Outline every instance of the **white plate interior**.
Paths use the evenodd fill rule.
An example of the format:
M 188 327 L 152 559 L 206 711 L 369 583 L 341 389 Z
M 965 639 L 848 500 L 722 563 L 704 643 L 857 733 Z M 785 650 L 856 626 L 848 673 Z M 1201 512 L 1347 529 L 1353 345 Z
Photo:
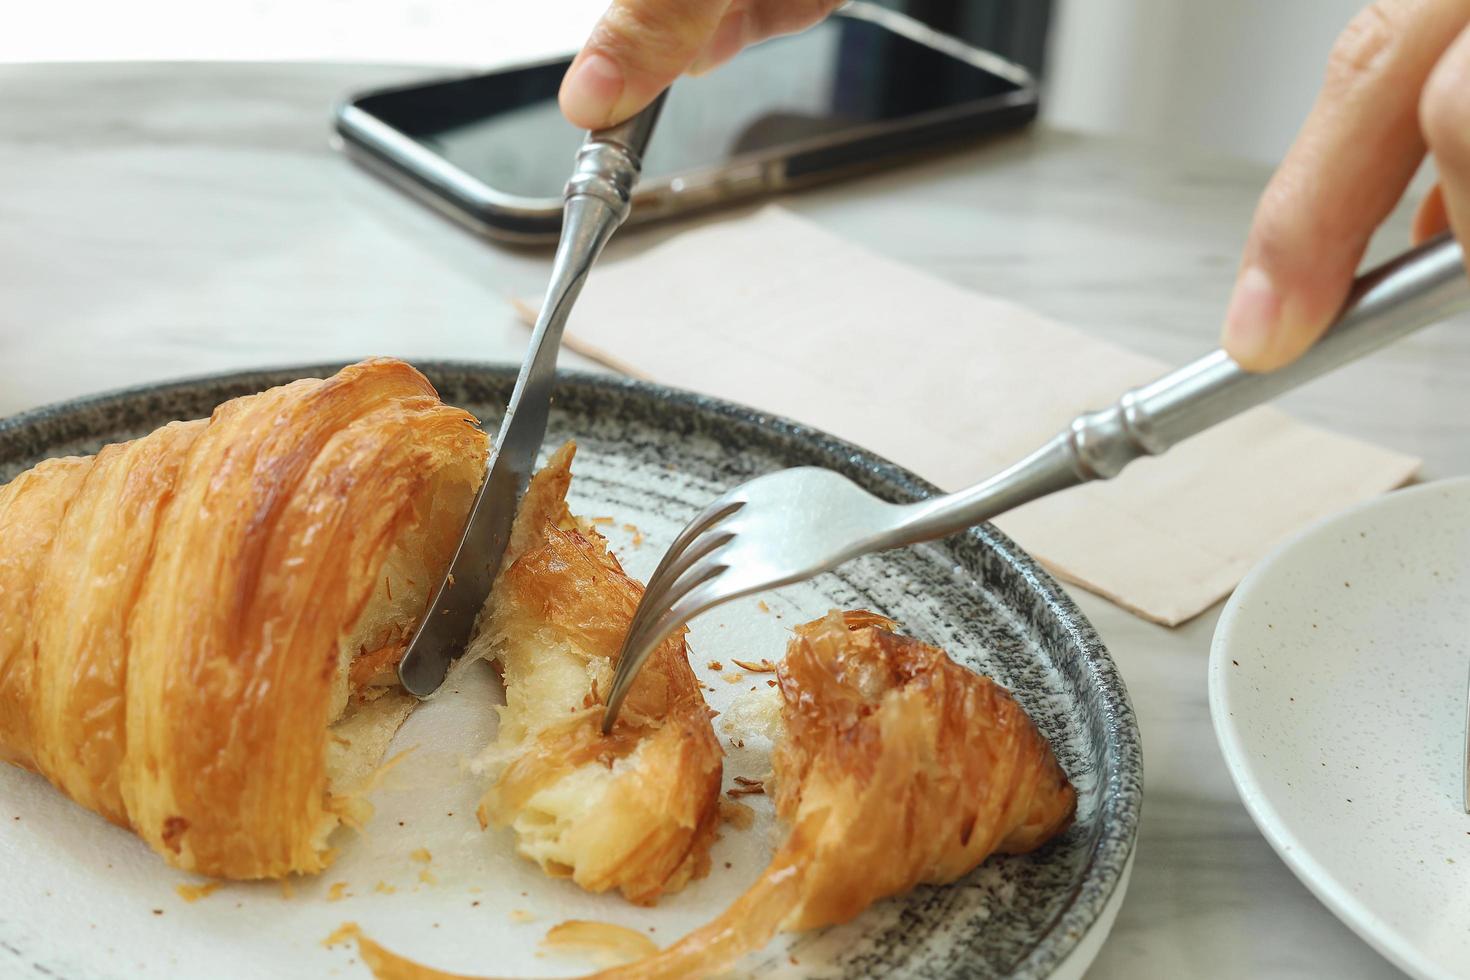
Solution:
M 0 965 L 26 973 L 84 980 L 148 974 L 223 978 L 366 976 L 351 946 L 322 947 L 324 937 L 350 920 L 390 948 L 444 969 L 497 976 L 567 976 L 593 969 L 597 962 L 545 952 L 538 944 L 548 927 L 566 919 L 597 919 L 646 931 L 662 946 L 717 914 L 763 869 L 780 832 L 765 798 L 747 797 L 757 819 L 749 831 L 725 827 L 710 876 L 648 910 L 547 877 L 514 854 L 510 832 L 480 830 L 473 814 L 485 781 L 466 773 L 466 761 L 492 738 L 500 692 L 492 671 L 478 664 L 407 721 L 389 753 L 413 750 L 370 797 L 377 811 L 363 835 L 343 834 L 340 858 L 324 875 L 290 883 L 230 883 L 191 903 L 177 889 L 204 882 L 168 868 L 136 838 L 70 803 L 37 776 L 0 766 L 0 859 L 8 886 L 0 891 Z M 1009 603 L 1035 603 L 1034 596 L 988 594 L 947 546 L 934 545 L 855 561 L 836 574 L 716 610 L 692 625 L 691 660 L 716 711 L 764 686 L 768 675 L 750 674 L 731 684 L 731 660 L 779 658 L 790 626 L 835 608 L 865 606 L 893 616 L 914 633 L 1012 688 L 1056 748 L 1080 794 L 1077 825 L 1040 855 L 993 858 L 962 882 L 878 904 L 854 922 L 830 930 L 781 938 L 743 966 L 763 976 L 931 974 L 959 961 L 987 974 L 1029 955 L 1038 942 L 1079 943 L 1081 931 L 1054 937 L 1053 928 L 1102 867 L 1114 866 L 1117 886 L 1097 894 L 1092 916 L 1117 907 L 1132 839 L 1113 836 L 1106 852 L 1094 850 L 1107 801 L 1095 769 L 1100 748 L 1085 718 L 1099 709 L 1099 693 L 1062 674 L 1091 668 L 1064 653 L 1078 638 L 1029 621 Z M 606 531 L 631 573 L 644 578 L 687 517 L 746 471 L 783 464 L 735 435 L 667 434 L 629 409 L 626 417 L 590 414 L 553 421 L 553 428 L 572 422 L 580 443 L 571 498 L 578 513 L 615 519 Z M 727 775 L 763 776 L 769 769 L 769 745 L 750 737 L 740 749 L 722 731 Z M 1136 736 L 1125 700 L 1108 708 L 1112 728 L 1130 749 Z M 143 410 L 183 415 L 167 395 Z M 86 439 L 50 451 L 92 451 Z M 411 856 L 422 848 L 433 856 L 427 865 Z M 485 416 L 495 410 L 459 399 Z M 1072 957 L 1068 972 L 1086 965 Z
M 1287 543 L 1245 579 L 1222 614 L 1213 643 L 1210 668 L 1211 710 L 1221 748 L 1246 807 L 1275 849 L 1311 890 L 1355 931 L 1398 966 L 1419 977 L 1463 977 L 1470 973 L 1470 820 L 1461 803 L 1467 676 L 1470 672 L 1470 480 L 1453 480 L 1400 491 L 1329 520 Z
M 368 976 L 349 944 L 326 949 L 321 941 L 346 921 L 358 922 L 378 942 L 441 968 L 497 976 L 544 977 L 578 974 L 599 965 L 592 959 L 544 952 L 538 942 L 550 926 L 568 919 L 593 919 L 631 926 L 664 944 L 702 923 L 736 896 L 764 867 L 777 832 L 769 799 L 747 796 L 757 821 L 749 831 L 725 827 L 713 853 L 712 875 L 646 910 L 609 895 L 590 895 L 569 882 L 549 879 L 533 864 L 516 856 L 510 830 L 481 830 L 473 814 L 487 782 L 467 770 L 469 759 L 495 736 L 495 705 L 504 702 L 499 683 L 489 665 L 475 664 L 460 672 L 439 697 L 414 713 L 395 739 L 389 754 L 409 752 L 369 797 L 376 811 L 364 834 L 338 832 L 341 856 L 325 874 L 277 883 L 228 883 L 192 903 L 178 893 L 178 885 L 204 885 L 208 880 L 169 869 L 135 836 L 70 803 L 39 777 L 0 766 L 0 790 L 6 826 L 0 828 L 0 861 L 12 886 L 0 891 L 0 917 L 12 927 L 29 920 L 46 968 L 72 979 L 149 975 L 231 977 Z M 694 625 L 691 640 L 696 670 L 711 689 L 705 695 L 715 710 L 725 710 L 736 696 L 765 688 L 766 675 L 749 674 L 736 685 L 708 667 L 708 661 L 780 655 L 788 625 L 820 613 L 830 602 L 820 589 L 768 597 L 734 604 Z M 632 546 L 633 532 L 618 525 L 604 529 L 632 574 L 645 577 L 676 528 L 643 513 L 617 515 L 645 535 L 641 548 Z M 728 786 L 735 774 L 759 777 L 769 769 L 769 742 L 751 738 L 738 750 L 722 732 Z M 787 945 L 815 946 L 809 954 L 821 958 L 821 941 L 793 937 L 770 948 L 761 975 L 797 975 Z M 608 511 L 574 489 L 574 507 L 588 515 Z M 427 848 L 427 864 L 411 855 Z

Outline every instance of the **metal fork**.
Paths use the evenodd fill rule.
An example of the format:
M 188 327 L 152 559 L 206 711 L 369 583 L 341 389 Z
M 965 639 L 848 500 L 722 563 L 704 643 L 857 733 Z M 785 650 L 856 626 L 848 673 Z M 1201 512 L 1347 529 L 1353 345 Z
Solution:
M 733 599 L 807 579 L 861 555 L 938 538 L 981 523 L 1038 498 L 1094 480 L 1112 478 L 1137 457 L 1164 453 L 1177 443 L 1440 319 L 1470 308 L 1470 281 L 1465 278 L 1461 246 L 1443 235 L 1359 277 L 1333 328 L 1302 357 L 1286 368 L 1267 374 L 1249 374 L 1218 350 L 1151 383 L 1129 391 L 1108 408 L 1079 415 L 1067 428 L 1028 456 L 985 481 L 959 492 L 906 504 L 883 502 L 836 472 L 814 467 L 794 468 L 759 477 L 727 492 L 698 515 L 676 538 L 649 581 L 626 636 L 604 713 L 603 730 L 609 732 L 634 678 L 652 651 L 690 618 Z

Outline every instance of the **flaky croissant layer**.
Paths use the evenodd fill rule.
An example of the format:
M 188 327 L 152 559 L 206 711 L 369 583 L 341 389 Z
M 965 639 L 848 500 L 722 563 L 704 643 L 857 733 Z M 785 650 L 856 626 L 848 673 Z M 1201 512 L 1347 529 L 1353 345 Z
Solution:
M 797 628 L 778 673 L 784 734 L 778 736 L 774 757 L 776 812 L 790 824 L 790 834 L 756 882 L 720 916 L 663 950 L 628 965 L 594 974 L 604 980 L 677 980 L 718 975 L 745 954 L 764 946 L 777 932 L 813 929 L 851 920 L 871 904 L 923 884 L 949 884 L 971 871 L 991 854 L 1030 852 L 1064 830 L 1073 818 L 1077 797 L 1045 741 L 1021 707 L 997 684 L 954 663 L 943 651 L 896 632 L 895 623 L 869 612 L 834 613 Z M 380 980 L 468 980 L 409 961 L 347 927 L 342 935 L 355 935 L 365 962 Z
M 797 628 L 778 673 L 785 733 L 774 750 L 776 811 L 792 828 L 762 876 L 719 917 L 652 957 L 598 976 L 650 979 L 711 975 L 768 942 L 776 932 L 808 930 L 849 921 L 877 900 L 904 893 L 920 883 L 947 884 L 967 874 L 993 853 L 1021 853 L 1037 848 L 1070 824 L 1077 798 L 1043 736 L 1003 687 L 954 663 L 942 650 L 897 633 L 893 621 L 866 611 L 835 612 Z
M 309 379 L 225 403 L 207 420 L 169 424 L 138 440 L 106 447 L 93 457 L 49 460 L 0 488 L 0 759 L 37 771 L 79 803 L 136 832 L 174 866 L 217 876 L 251 878 L 320 870 L 330 858 L 325 837 L 337 824 L 363 816 L 352 786 L 369 770 L 412 703 L 380 685 L 446 565 L 483 471 L 487 440 L 470 415 L 442 404 L 424 376 L 402 362 L 373 359 L 324 380 Z
M 722 755 L 681 631 L 656 649 L 631 690 L 620 720 L 610 736 L 601 733 L 602 708 L 621 645 L 644 589 L 624 572 L 595 527 L 572 516 L 565 501 L 575 447 L 568 443 L 534 477 L 519 510 L 502 572 L 485 607 L 482 632 L 472 647 L 499 666 L 508 693 L 496 742 L 490 751 L 497 774 L 480 807 L 481 823 L 513 827 L 519 851 L 553 876 L 568 877 L 589 891 L 619 890 L 632 902 L 648 904 L 707 873 L 717 824 Z

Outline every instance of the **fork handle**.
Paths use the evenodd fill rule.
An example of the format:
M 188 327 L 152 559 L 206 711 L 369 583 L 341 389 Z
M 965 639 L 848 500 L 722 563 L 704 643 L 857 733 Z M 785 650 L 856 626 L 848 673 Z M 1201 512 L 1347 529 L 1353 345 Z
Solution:
M 1446 233 L 1360 276 L 1330 330 L 1294 363 L 1270 373 L 1250 373 L 1241 368 L 1221 349 L 1151 382 L 1127 392 L 1111 406 L 1077 416 L 1066 429 L 1028 457 L 986 481 L 956 493 L 913 504 L 913 517 L 894 533 L 894 544 L 940 537 L 974 525 L 1050 493 L 1097 479 L 1111 479 L 1138 457 L 1164 453 L 1178 443 L 1437 321 L 1470 309 L 1470 279 L 1466 279 L 1462 246 Z

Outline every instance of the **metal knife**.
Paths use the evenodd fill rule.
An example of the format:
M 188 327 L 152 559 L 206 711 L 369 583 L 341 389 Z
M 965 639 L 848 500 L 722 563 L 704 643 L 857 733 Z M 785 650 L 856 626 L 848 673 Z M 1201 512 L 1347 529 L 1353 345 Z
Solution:
M 433 694 L 443 682 L 454 659 L 464 650 L 500 565 L 519 500 L 524 494 L 546 431 L 557 354 L 565 322 L 590 269 L 610 237 L 629 215 L 632 192 L 641 170 L 642 159 L 667 93 L 621 125 L 589 133 L 579 150 L 564 195 L 563 224 L 548 289 L 492 452 L 488 469 L 448 574 L 435 591 L 427 611 L 398 667 L 399 680 L 410 693 L 422 698 Z

